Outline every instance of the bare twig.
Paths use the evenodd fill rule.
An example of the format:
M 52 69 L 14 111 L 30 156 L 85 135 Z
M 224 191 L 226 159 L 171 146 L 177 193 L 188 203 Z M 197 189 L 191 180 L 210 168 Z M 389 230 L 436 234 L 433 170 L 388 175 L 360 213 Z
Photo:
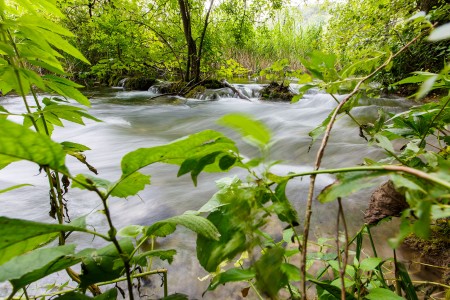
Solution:
M 341 284 L 342 287 L 341 292 L 341 299 L 344 300 L 346 299 L 345 282 L 345 277 L 347 262 L 348 262 L 349 242 L 348 231 L 342 204 L 341 198 L 338 198 L 338 203 L 339 207 L 337 219 L 336 234 L 336 241 L 338 253 L 338 260 L 340 276 Z M 339 230 L 340 220 L 341 218 L 344 229 L 345 244 L 344 245 L 343 256 L 341 257 L 340 245 L 339 244 Z

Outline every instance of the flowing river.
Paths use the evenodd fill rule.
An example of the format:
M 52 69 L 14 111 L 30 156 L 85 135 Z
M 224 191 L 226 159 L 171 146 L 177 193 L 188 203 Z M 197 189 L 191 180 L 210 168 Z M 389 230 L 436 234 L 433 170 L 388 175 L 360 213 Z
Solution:
M 336 104 L 332 97 L 317 91 L 309 93 L 299 102 L 294 104 L 258 100 L 258 92 L 262 87 L 257 84 L 236 85 L 253 101 L 242 100 L 235 97 L 226 89 L 207 92 L 201 99 L 192 99 L 160 97 L 153 100 L 154 92 L 125 91 L 118 89 L 100 89 L 86 92 L 93 105 L 88 112 L 104 122 L 86 121 L 86 127 L 66 122 L 64 128 L 56 128 L 52 139 L 58 141 L 71 141 L 86 145 L 92 149 L 86 153 L 89 162 L 97 168 L 102 179 L 115 180 L 120 176 L 120 160 L 123 155 L 137 148 L 160 145 L 205 129 L 218 130 L 237 141 L 242 154 L 250 158 L 257 153 L 255 149 L 239 140 L 239 136 L 232 131 L 217 125 L 216 121 L 225 114 L 238 112 L 250 115 L 266 124 L 273 133 L 273 145 L 271 149 L 271 159 L 282 161 L 272 169 L 275 174 L 311 170 L 320 141 L 316 142 L 308 152 L 311 139 L 307 134 L 323 121 Z M 148 225 L 165 218 L 200 208 L 216 191 L 215 181 L 230 174 L 201 174 L 198 179 L 198 186 L 194 187 L 188 174 L 177 179 L 177 166 L 159 164 L 146 168 L 144 172 L 152 175 L 151 185 L 137 196 L 126 200 L 113 198 L 110 202 L 114 222 L 117 228 L 130 224 Z M 0 195 L 1 215 L 38 221 L 50 222 L 47 180 L 35 165 L 25 162 L 17 162 L 0 171 L 0 190 L 16 184 L 29 183 L 33 185 Z M 158 245 L 165 248 L 174 247 L 179 251 L 169 269 L 169 293 L 179 292 L 187 294 L 192 298 L 200 298 L 209 282 L 196 279 L 208 274 L 199 267 L 195 253 L 195 235 L 180 227 L 172 237 L 160 240 Z M 384 155 L 379 149 L 367 146 L 367 142 L 359 136 L 359 128 L 346 115 L 336 122 L 321 168 L 333 168 L 358 165 L 366 157 L 378 159 Z M 89 214 L 88 223 L 94 229 L 106 232 L 106 221 L 101 212 L 100 200 L 92 193 L 71 189 L 66 197 L 71 218 Z M 352 113 L 362 123 L 373 122 L 377 116 L 377 110 L 381 108 L 391 112 L 398 112 L 411 105 L 405 99 L 362 99 Z M 336 215 L 335 204 L 323 205 L 315 203 L 313 213 L 312 236 L 330 235 L 335 232 Z M 363 216 L 370 195 L 367 191 L 345 199 L 344 203 L 350 228 L 354 231 L 361 225 Z M 308 178 L 292 180 L 288 186 L 289 197 L 303 219 L 308 183 Z M 74 234 L 69 238 L 78 242 L 78 250 L 87 247 L 100 247 L 104 242 L 82 234 Z M 22 113 L 24 109 L 20 99 L 16 97 L 0 98 L 0 104 L 13 113 Z M 143 282 L 144 286 L 155 287 L 144 292 L 151 299 L 162 295 L 159 275 L 153 275 L 151 282 Z M 220 287 L 213 293 L 207 294 L 206 300 L 214 296 L 223 299 L 240 299 L 238 291 Z M 68 165 L 72 174 L 89 173 L 86 167 L 74 160 L 68 158 Z M 317 180 L 316 195 L 324 187 L 335 180 L 332 175 L 320 175 Z M 0 297 L 6 295 L 8 287 L 4 283 L 0 288 Z M 246 174 L 238 170 L 231 173 L 245 178 Z M 59 279 L 48 278 L 46 284 Z M 162 263 L 153 267 L 168 267 Z

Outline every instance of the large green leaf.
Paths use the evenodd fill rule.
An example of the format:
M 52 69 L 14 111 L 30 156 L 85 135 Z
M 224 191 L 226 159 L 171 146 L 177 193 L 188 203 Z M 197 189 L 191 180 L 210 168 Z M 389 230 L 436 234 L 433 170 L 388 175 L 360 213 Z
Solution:
M 274 208 L 276 213 L 281 221 L 286 222 L 290 224 L 298 224 L 298 218 L 297 211 L 293 208 L 286 195 L 285 191 L 288 181 L 289 180 L 285 180 L 278 184 L 275 189 L 275 193 L 272 198 L 274 203 Z
M 49 224 L 30 221 L 18 219 L 12 219 L 5 217 L 0 217 L 0 250 L 4 249 L 15 244 L 20 243 L 28 239 L 47 234 L 52 233 L 64 231 L 86 231 L 84 225 L 80 226 L 76 226 L 55 224 Z
M 253 119 L 247 115 L 239 114 L 229 114 L 224 116 L 220 119 L 218 121 L 219 124 L 233 129 L 240 133 L 244 139 L 248 141 L 252 144 L 255 144 L 260 147 L 265 146 L 270 142 L 271 136 L 269 129 L 261 122 Z
M 18 242 L 11 245 L 0 250 L 0 265 L 8 261 L 14 257 L 25 253 L 35 249 L 50 242 L 58 237 L 59 233 L 58 232 L 52 233 L 41 235 Z
M 46 136 L 35 132 L 20 125 L 4 119 L 0 119 L 0 159 L 2 159 L 3 155 L 15 159 L 20 159 L 32 161 L 42 166 L 49 166 L 51 169 L 68 172 L 65 164 L 65 153 L 61 145 L 53 141 Z M 0 165 L 2 165 L 3 161 L 0 161 Z
M 208 216 L 208 220 L 214 224 L 220 233 L 220 239 L 216 242 L 201 235 L 197 236 L 197 258 L 204 269 L 209 272 L 215 272 L 218 266 L 224 261 L 228 259 L 231 259 L 240 252 L 246 250 L 246 238 L 244 233 L 239 229 L 230 224 L 229 219 L 222 211 L 214 211 Z
M 362 189 L 370 187 L 376 185 L 376 182 L 372 180 L 373 178 L 384 175 L 388 173 L 387 171 L 381 171 L 371 172 L 360 171 L 356 172 L 343 173 L 338 175 L 338 181 L 324 188 L 321 192 L 317 197 L 320 202 L 325 203 L 330 202 L 335 200 L 339 197 L 344 197 L 352 194 Z
M 450 38 L 450 23 L 447 23 L 436 28 L 432 31 L 428 38 L 431 41 L 438 41 Z
M 169 264 L 173 262 L 173 258 L 176 254 L 176 250 L 172 249 L 167 249 L 169 250 L 153 250 L 144 252 L 137 255 L 132 258 L 132 262 L 138 264 L 142 266 L 148 266 L 146 257 L 158 257 L 162 260 L 166 260 L 170 263 Z
M 150 176 L 142 174 L 138 172 L 136 172 L 123 179 L 120 179 L 116 185 L 110 190 L 112 196 L 123 198 L 130 196 L 136 195 L 140 191 L 144 189 L 146 185 L 150 184 Z
M 124 198 L 136 195 L 140 191 L 144 189 L 147 184 L 150 184 L 150 176 L 136 172 L 118 180 L 115 184 L 105 179 L 100 178 L 87 174 L 79 174 L 73 179 L 72 187 L 76 188 L 92 190 L 95 186 L 95 188 L 116 197 Z
M 238 152 L 234 142 L 218 132 L 210 130 L 205 130 L 169 144 L 150 148 L 141 148 L 129 153 L 123 157 L 121 164 L 124 177 L 144 167 L 157 162 L 176 164 L 181 164 L 187 159 L 200 158 L 212 153 L 219 151 L 225 154 L 233 152 Z M 220 167 L 215 165 L 211 168 L 205 170 L 217 171 L 221 171 Z
M 366 298 L 370 300 L 377 300 L 381 299 L 386 300 L 403 300 L 404 298 L 400 296 L 397 295 L 397 294 L 390 290 L 381 288 L 375 288 L 370 290 L 368 295 L 366 295 Z
M 156 235 L 160 236 L 162 231 L 160 230 L 167 228 L 167 232 L 163 231 L 163 236 L 172 233 L 175 229 L 176 225 L 181 225 L 193 231 L 209 240 L 219 240 L 220 234 L 216 227 L 207 219 L 203 217 L 191 214 L 184 214 L 178 216 L 172 217 L 155 223 L 147 228 L 145 232 L 146 236 Z
M 271 299 L 276 298 L 279 290 L 288 283 L 288 278 L 286 274 L 282 271 L 281 266 L 284 260 L 284 249 L 280 247 L 274 247 L 272 248 L 266 249 L 262 257 L 254 264 L 256 276 L 257 284 L 258 288 L 266 293 Z
M 208 290 L 212 290 L 216 289 L 218 285 L 224 284 L 228 282 L 247 281 L 253 279 L 256 275 L 254 270 L 250 269 L 233 268 L 221 273 L 214 277 L 211 283 L 208 288 Z
M 367 258 L 362 261 L 361 262 L 359 268 L 364 271 L 372 271 L 376 269 L 380 264 L 383 260 L 381 258 L 377 257 L 370 257 L 372 258 Z
M 309 281 L 312 282 L 324 290 L 325 290 L 332 295 L 337 299 L 341 299 L 341 289 L 338 287 L 327 282 L 321 281 L 315 279 L 311 279 L 310 277 Z M 356 298 L 352 295 L 348 293 L 346 293 L 346 299 L 351 300 L 356 300 Z
M 125 272 L 123 261 L 114 244 L 110 243 L 109 245 L 100 249 L 92 251 L 89 255 L 82 257 L 82 272 L 80 276 L 81 281 L 80 286 L 84 288 L 92 284 L 103 281 L 108 281 L 119 277 Z M 119 244 L 125 256 L 126 255 L 130 255 L 134 248 L 132 241 L 128 238 L 119 240 Z
M 17 256 L 0 266 L 0 283 L 7 280 L 10 281 L 16 291 L 21 288 L 48 275 L 61 270 L 78 263 L 80 259 L 70 254 L 74 254 L 75 245 L 66 245 L 50 248 L 41 248 L 25 254 Z
M 117 298 L 117 289 L 115 288 L 111 288 L 113 289 L 108 290 L 97 296 L 93 298 L 87 296 L 87 295 L 75 292 L 70 292 L 53 299 L 64 300 L 88 300 L 92 299 L 99 300 L 116 300 Z

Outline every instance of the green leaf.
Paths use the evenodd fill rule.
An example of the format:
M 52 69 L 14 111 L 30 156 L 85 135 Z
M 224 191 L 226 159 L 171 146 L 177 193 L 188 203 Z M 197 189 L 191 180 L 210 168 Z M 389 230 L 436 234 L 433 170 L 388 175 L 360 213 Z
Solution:
M 283 273 L 285 273 L 287 276 L 289 281 L 300 281 L 301 279 L 300 273 L 300 269 L 296 266 L 292 264 L 288 263 L 282 263 L 281 267 L 280 267 Z
M 370 290 L 368 295 L 366 295 L 366 298 L 370 300 L 377 300 L 381 299 L 386 300 L 404 300 L 404 298 L 402 297 L 397 295 L 397 294 L 390 290 L 381 288 L 375 288 Z
M 231 153 L 237 153 L 237 149 L 233 141 L 227 138 L 218 132 L 210 130 L 206 130 L 199 133 L 194 134 L 166 145 L 149 148 L 141 148 L 129 153 L 124 156 L 121 163 L 123 175 L 124 176 L 128 175 L 144 167 L 157 162 L 175 164 L 181 165 L 186 159 L 203 157 L 210 153 L 220 151 L 226 154 Z M 220 167 L 214 168 L 213 166 L 208 170 L 217 171 L 221 171 Z
M 370 187 L 376 185 L 376 182 L 372 181 L 372 179 L 379 176 L 386 175 L 387 171 L 368 172 L 362 171 L 352 172 L 338 175 L 338 181 L 324 188 L 321 192 L 317 198 L 320 202 L 325 203 L 333 201 L 339 197 L 344 197 L 354 193 L 362 189 Z
M 312 139 L 310 146 L 311 147 L 312 145 L 316 140 L 319 137 L 323 134 L 324 134 L 328 125 L 331 120 L 331 118 L 334 113 L 335 109 L 333 109 L 324 121 L 318 126 L 311 131 L 308 134 Z
M 0 194 L 5 193 L 9 191 L 13 190 L 26 186 L 34 186 L 30 184 L 18 184 L 20 185 L 15 185 L 7 188 L 5 189 L 0 190 Z
M 385 150 L 390 153 L 395 154 L 395 151 L 392 144 L 390 140 L 381 134 L 376 134 L 374 137 L 378 146 L 379 146 Z
M 417 100 L 422 98 L 428 94 L 433 88 L 434 85 L 436 81 L 439 77 L 439 75 L 433 75 L 432 77 L 431 75 L 428 79 L 424 81 L 420 87 L 418 93 L 417 91 L 416 98 Z
M 117 235 L 122 237 L 126 237 L 135 238 L 144 232 L 144 228 L 146 227 L 139 225 L 129 225 L 125 227 L 124 227 L 117 232 Z
M 55 47 L 76 58 L 88 64 L 90 64 L 88 60 L 84 57 L 82 53 L 73 46 L 67 41 L 57 34 L 54 33 L 50 31 L 44 30 L 40 30 L 41 35 L 42 33 L 42 38 L 44 38 L 47 42 Z
M 298 224 L 299 220 L 298 219 L 297 211 L 293 208 L 286 196 L 285 190 L 288 182 L 288 179 L 279 183 L 275 189 L 275 193 L 273 197 L 272 197 L 274 205 L 275 212 L 280 220 L 281 221 L 286 222 L 290 224 Z
M 233 268 L 221 273 L 214 277 L 211 283 L 208 288 L 208 290 L 212 290 L 216 289 L 219 285 L 224 284 L 230 282 L 247 281 L 253 279 L 256 275 L 254 270 L 250 269 Z
M 85 106 L 90 107 L 90 102 L 79 90 L 75 88 L 71 85 L 66 85 L 65 83 L 61 83 L 61 81 L 60 80 L 56 81 L 52 79 L 53 80 L 46 80 L 45 82 L 46 86 L 60 95 L 72 99 Z
M 0 217 L 0 250 L 15 244 L 20 243 L 24 240 L 51 233 L 65 231 L 65 232 L 74 231 L 86 231 L 85 227 L 66 225 L 41 223 L 37 222 L 18 219 L 12 219 L 5 217 Z
M 58 297 L 52 299 L 65 300 L 88 300 L 92 299 L 99 300 L 116 300 L 117 298 L 117 290 L 116 288 L 112 288 L 93 298 L 87 296 L 87 295 L 75 292 L 69 292 L 62 295 Z
M 221 170 L 225 171 L 229 169 L 234 165 L 237 160 L 237 158 L 233 156 L 227 155 L 223 156 L 222 156 L 219 161 L 219 166 Z
M 310 278 L 309 281 L 312 282 L 324 290 L 325 290 L 338 299 L 341 299 L 341 290 L 340 288 L 329 283 Z M 346 292 L 346 299 L 351 300 L 356 300 L 356 298 L 352 295 Z
M 44 245 L 52 241 L 58 237 L 59 233 L 51 233 L 42 235 L 27 239 L 4 248 L 0 250 L 0 266 L 14 257 L 18 256 L 35 249 Z
M 212 222 L 216 227 L 220 234 L 220 239 L 215 241 L 206 238 L 200 235 L 197 238 L 197 257 L 202 267 L 209 272 L 215 272 L 218 266 L 224 261 L 228 259 L 231 259 L 246 248 L 246 241 L 245 234 L 239 229 L 230 224 L 228 217 L 220 211 L 214 211 L 208 216 L 208 220 Z
M 433 41 L 438 41 L 450 38 L 450 23 L 447 23 L 436 28 L 432 31 L 428 38 L 428 40 Z
M 4 119 L 0 119 L 0 155 L 10 156 L 14 159 L 22 159 L 31 161 L 43 166 L 48 166 L 52 169 L 64 172 L 68 172 L 65 164 L 65 153 L 61 145 L 52 141 L 51 139 L 44 135 L 35 132 L 20 125 Z M 0 161 L 0 165 L 2 165 L 3 161 Z
M 173 262 L 173 258 L 176 254 L 176 250 L 172 249 L 167 249 L 169 250 L 155 250 L 147 251 L 133 257 L 132 262 L 136 263 L 142 266 L 148 266 L 146 258 L 149 257 L 158 257 L 162 260 L 167 260 L 169 264 Z
M 125 271 L 123 261 L 114 244 L 112 243 L 100 249 L 96 250 L 81 258 L 82 260 L 82 271 L 80 275 L 81 282 L 79 287 L 85 288 L 90 285 L 99 282 L 112 280 L 121 276 Z M 122 250 L 125 255 L 130 255 L 134 248 L 133 244 L 129 238 L 119 240 L 119 244 Z
M 137 172 L 136 172 L 126 177 L 121 179 L 120 179 L 114 187 L 110 190 L 112 196 L 123 198 L 130 196 L 136 195 L 140 191 L 144 189 L 146 185 L 150 184 L 150 176 Z
M 255 120 L 250 117 L 246 115 L 240 114 L 227 114 L 217 121 L 220 125 L 228 127 L 233 129 L 241 134 L 245 139 L 249 141 L 253 144 L 255 144 L 259 147 L 265 146 L 269 143 L 271 138 L 271 134 L 269 130 L 262 122 Z
M 372 258 L 367 258 L 362 261 L 361 260 L 360 266 L 359 266 L 361 270 L 366 271 L 372 271 L 376 269 L 381 262 L 382 264 L 383 260 L 381 258 L 375 257 L 370 257 Z
M 408 272 L 404 264 L 400 262 L 396 262 L 396 266 L 398 273 L 400 277 L 400 284 L 403 290 L 406 294 L 406 298 L 409 300 L 418 300 L 418 297 Z
M 64 148 L 65 151 L 71 150 L 69 151 L 83 152 L 88 150 L 92 150 L 90 148 L 84 145 L 77 143 L 66 141 L 62 142 L 61 143 L 61 144 Z
M 144 235 L 149 236 L 154 235 L 154 233 L 162 227 L 168 224 L 172 229 L 177 225 L 181 225 L 187 228 L 208 239 L 218 241 L 220 236 L 220 234 L 216 227 L 207 219 L 203 217 L 195 215 L 189 214 L 185 214 L 173 217 L 172 217 L 155 223 L 147 228 Z
M 66 245 L 50 248 L 41 248 L 31 252 L 13 258 L 7 262 L 0 266 L 0 282 L 9 280 L 13 286 L 15 291 L 48 275 L 66 268 L 79 262 L 79 259 L 70 255 L 74 253 L 75 245 Z
M 271 298 L 276 298 L 278 291 L 288 283 L 288 278 L 286 274 L 282 271 L 281 266 L 284 260 L 284 249 L 280 247 L 274 247 L 272 248 L 266 249 L 264 253 L 260 259 L 255 262 L 254 266 L 257 280 L 256 284 L 259 289 L 265 293 Z

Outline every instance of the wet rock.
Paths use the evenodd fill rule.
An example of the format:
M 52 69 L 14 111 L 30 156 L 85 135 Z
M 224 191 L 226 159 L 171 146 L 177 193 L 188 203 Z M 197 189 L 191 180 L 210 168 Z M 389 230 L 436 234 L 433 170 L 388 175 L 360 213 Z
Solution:
M 220 81 L 216 79 L 207 79 L 209 80 L 205 80 L 202 82 L 200 83 L 207 89 L 219 89 L 224 87 L 223 83 Z
M 130 77 L 132 78 L 127 78 L 123 83 L 123 87 L 128 90 L 133 90 L 146 91 L 157 82 L 155 78 L 137 77 Z
M 268 86 L 264 87 L 261 91 L 261 99 L 265 100 L 280 101 L 289 101 L 293 98 L 294 94 L 290 89 L 289 86 L 287 86 L 281 85 L 276 82 L 271 82 Z
M 370 200 L 368 209 L 365 211 L 365 215 L 364 219 L 367 224 L 377 224 L 381 220 L 387 217 L 394 216 L 400 216 L 401 212 L 405 209 L 409 207 L 404 196 L 400 193 L 396 191 L 394 186 L 392 182 L 388 181 L 380 186 L 377 190 L 374 191 L 372 195 Z
M 187 83 L 182 81 L 179 81 L 175 82 L 163 82 L 159 83 L 157 87 L 158 89 L 161 94 L 179 94 L 187 85 Z

